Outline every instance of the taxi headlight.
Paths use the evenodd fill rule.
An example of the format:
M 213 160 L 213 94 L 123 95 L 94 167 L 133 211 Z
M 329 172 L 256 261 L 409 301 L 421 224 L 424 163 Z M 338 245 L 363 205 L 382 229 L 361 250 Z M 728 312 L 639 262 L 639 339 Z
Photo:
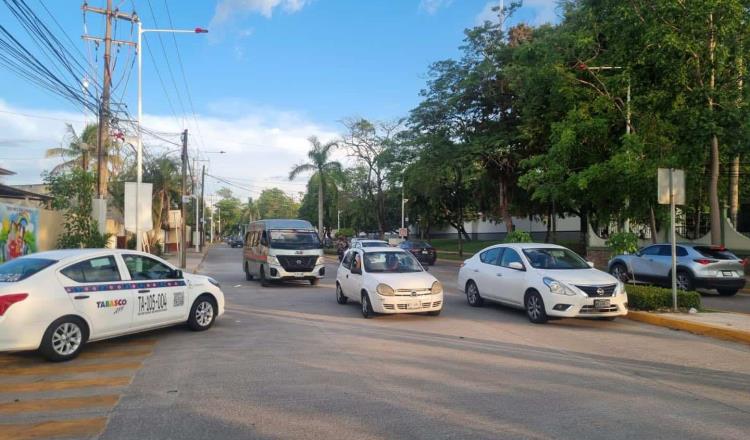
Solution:
M 280 264 L 278 258 L 275 256 L 270 255 L 268 256 L 267 257 L 267 263 L 270 264 L 274 265 L 278 265 Z
M 323 265 L 325 264 L 325 260 L 324 256 L 319 256 L 316 262 L 316 265 Z
M 394 296 L 395 294 L 394 290 L 389 286 L 386 284 L 381 283 L 377 285 L 376 290 L 379 295 L 386 296 Z
M 564 284 L 558 281 L 551 278 L 546 277 L 542 280 L 549 288 L 551 293 L 569 296 L 573 296 L 577 294 L 571 289 Z
M 443 288 L 442 284 L 438 281 L 436 281 L 432 284 L 431 289 L 431 294 L 442 294 L 443 292 Z

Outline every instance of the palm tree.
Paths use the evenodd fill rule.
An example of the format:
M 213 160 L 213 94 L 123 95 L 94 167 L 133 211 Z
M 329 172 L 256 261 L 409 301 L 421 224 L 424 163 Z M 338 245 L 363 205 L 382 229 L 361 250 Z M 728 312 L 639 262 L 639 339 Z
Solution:
M 311 179 L 317 176 L 319 185 L 318 196 L 318 227 L 321 240 L 323 239 L 324 231 L 324 226 L 323 222 L 324 216 L 324 211 L 323 207 L 324 201 L 324 192 L 325 182 L 330 172 L 341 171 L 342 167 L 340 163 L 336 161 L 329 161 L 331 150 L 338 145 L 336 142 L 332 141 L 322 145 L 317 137 L 313 136 L 307 139 L 311 143 L 312 148 L 308 153 L 309 162 L 300 164 L 293 167 L 289 175 L 289 180 L 292 180 L 302 173 L 313 172 Z
M 51 148 L 46 150 L 45 157 L 48 158 L 59 157 L 64 159 L 63 163 L 59 164 L 53 168 L 52 174 L 56 174 L 80 166 L 84 171 L 88 170 L 91 163 L 91 152 L 96 149 L 98 133 L 98 124 L 87 124 L 79 137 L 72 125 L 66 123 L 66 138 L 68 141 L 68 147 Z

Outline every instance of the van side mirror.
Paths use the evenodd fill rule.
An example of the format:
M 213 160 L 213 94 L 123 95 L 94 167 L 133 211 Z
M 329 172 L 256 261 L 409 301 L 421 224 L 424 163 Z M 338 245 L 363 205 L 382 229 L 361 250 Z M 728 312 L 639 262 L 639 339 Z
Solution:
M 525 269 L 524 265 L 520 262 L 515 261 L 510 263 L 509 263 L 508 267 L 512 269 L 521 271 L 525 271 Z
M 268 239 L 267 241 L 266 237 L 262 237 L 260 241 L 260 245 L 266 247 L 268 246 Z

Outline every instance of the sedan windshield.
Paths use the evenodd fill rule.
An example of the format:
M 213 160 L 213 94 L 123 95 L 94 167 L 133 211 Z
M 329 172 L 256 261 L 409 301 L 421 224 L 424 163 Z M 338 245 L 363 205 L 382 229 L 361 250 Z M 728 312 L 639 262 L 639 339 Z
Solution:
M 322 247 L 318 236 L 315 232 L 309 231 L 281 230 L 270 230 L 270 247 L 276 249 L 293 249 L 297 250 L 312 249 L 318 249 Z
M 16 282 L 27 278 L 35 274 L 56 262 L 55 260 L 44 259 L 40 258 L 19 258 L 0 265 L 0 282 Z
M 401 273 L 420 272 L 423 270 L 420 264 L 411 255 L 404 252 L 387 252 L 369 252 L 364 254 L 364 266 L 366 271 L 370 273 Z
M 561 248 L 530 248 L 523 250 L 532 267 L 536 269 L 589 269 L 588 263 L 575 253 L 567 249 Z

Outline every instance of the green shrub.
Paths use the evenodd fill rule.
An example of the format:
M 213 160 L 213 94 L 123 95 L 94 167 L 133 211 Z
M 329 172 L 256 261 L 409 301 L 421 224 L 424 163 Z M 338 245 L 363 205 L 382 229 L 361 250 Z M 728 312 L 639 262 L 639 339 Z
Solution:
M 336 235 L 335 233 L 336 238 L 341 237 L 352 237 L 355 235 L 355 231 L 351 228 L 341 228 L 337 230 Z
M 606 245 L 610 248 L 615 255 L 626 254 L 634 254 L 638 249 L 637 235 L 631 232 L 618 232 L 610 235 L 609 239 L 606 241 Z
M 532 238 L 528 232 L 518 230 L 514 230 L 505 236 L 504 243 L 528 243 L 532 242 Z
M 646 311 L 671 310 L 673 306 L 672 290 L 665 288 L 654 286 L 636 285 L 626 284 L 626 290 L 628 297 L 628 305 L 630 309 Z M 697 292 L 677 291 L 678 308 L 686 310 L 692 308 L 699 310 L 701 309 L 701 295 Z

